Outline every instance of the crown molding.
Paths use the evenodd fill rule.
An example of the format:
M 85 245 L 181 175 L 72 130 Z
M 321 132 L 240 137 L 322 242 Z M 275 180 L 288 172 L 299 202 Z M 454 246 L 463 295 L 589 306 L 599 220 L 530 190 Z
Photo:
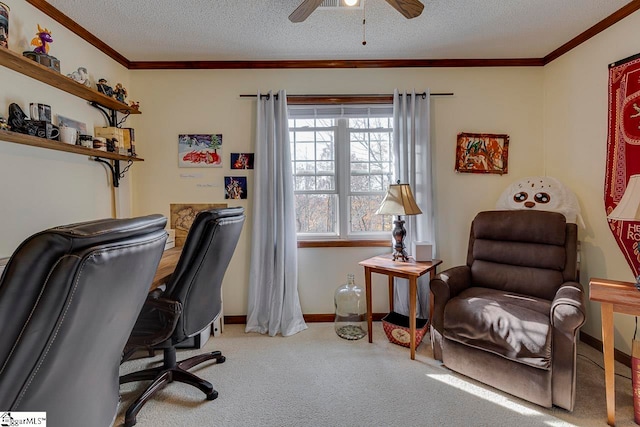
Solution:
M 542 58 L 506 58 L 504 59 L 408 59 L 386 60 L 289 60 L 281 61 L 277 60 L 269 61 L 131 61 L 129 68 L 133 70 L 176 69 L 285 69 L 338 68 L 411 68 L 454 67 L 502 67 L 525 66 L 544 66 Z
M 625 18 L 640 9 L 640 0 L 634 0 L 615 12 L 566 43 L 550 53 L 543 58 L 543 66 L 558 58 L 571 50 L 581 44 Z
M 125 67 L 131 70 L 162 70 L 199 69 L 301 69 L 324 68 L 426 68 L 449 67 L 533 67 L 544 66 L 633 13 L 640 10 L 640 0 L 633 0 L 623 7 L 542 58 L 467 59 L 406 59 L 384 60 L 293 60 L 249 61 L 130 61 L 56 8 L 44 0 L 25 0 L 29 3 Z
M 93 46 L 125 67 L 129 69 L 130 61 L 105 43 L 83 27 L 78 24 L 59 10 L 44 0 L 25 0 L 30 4 L 62 25 Z

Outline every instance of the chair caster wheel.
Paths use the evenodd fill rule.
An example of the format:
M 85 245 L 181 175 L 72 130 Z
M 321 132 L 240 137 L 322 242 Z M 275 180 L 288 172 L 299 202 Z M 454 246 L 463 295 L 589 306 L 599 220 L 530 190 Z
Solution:
M 225 356 L 221 356 L 217 358 L 216 361 L 217 364 L 224 363 L 226 361 L 226 357 Z
M 206 399 L 209 400 L 215 400 L 218 396 L 218 392 L 215 390 L 214 389 L 211 393 L 207 394 Z

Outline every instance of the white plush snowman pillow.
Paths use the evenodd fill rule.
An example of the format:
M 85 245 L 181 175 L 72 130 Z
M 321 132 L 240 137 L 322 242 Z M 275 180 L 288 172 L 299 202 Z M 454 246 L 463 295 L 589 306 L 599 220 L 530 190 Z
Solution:
M 586 227 L 580 214 L 580 206 L 574 193 L 567 187 L 555 178 L 544 176 L 523 178 L 511 184 L 501 195 L 496 204 L 496 208 L 502 210 L 529 209 L 552 211 L 562 213 L 565 217 L 567 222 L 579 224 L 582 228 Z

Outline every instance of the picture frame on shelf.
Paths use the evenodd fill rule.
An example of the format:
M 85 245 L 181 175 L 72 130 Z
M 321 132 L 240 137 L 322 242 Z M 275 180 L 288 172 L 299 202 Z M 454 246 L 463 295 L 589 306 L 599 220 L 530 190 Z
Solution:
M 78 132 L 79 135 L 87 135 L 87 127 L 85 123 L 63 116 L 57 114 L 57 123 L 58 121 L 57 127 L 63 127 L 63 126 L 75 128 Z

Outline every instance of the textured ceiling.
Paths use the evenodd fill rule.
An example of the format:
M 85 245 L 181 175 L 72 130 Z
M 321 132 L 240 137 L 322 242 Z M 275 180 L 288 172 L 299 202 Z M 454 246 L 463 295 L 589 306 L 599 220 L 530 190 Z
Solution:
M 89 7 L 86 0 L 48 0 L 52 5 L 131 61 L 333 60 L 396 59 L 456 59 L 539 58 L 543 57 L 627 4 L 630 0 L 422 0 L 425 6 L 421 16 L 408 21 L 383 0 L 365 0 L 367 45 L 363 46 L 363 9 L 317 9 L 305 22 L 293 24 L 287 18 L 302 0 L 114 0 L 92 1 Z

